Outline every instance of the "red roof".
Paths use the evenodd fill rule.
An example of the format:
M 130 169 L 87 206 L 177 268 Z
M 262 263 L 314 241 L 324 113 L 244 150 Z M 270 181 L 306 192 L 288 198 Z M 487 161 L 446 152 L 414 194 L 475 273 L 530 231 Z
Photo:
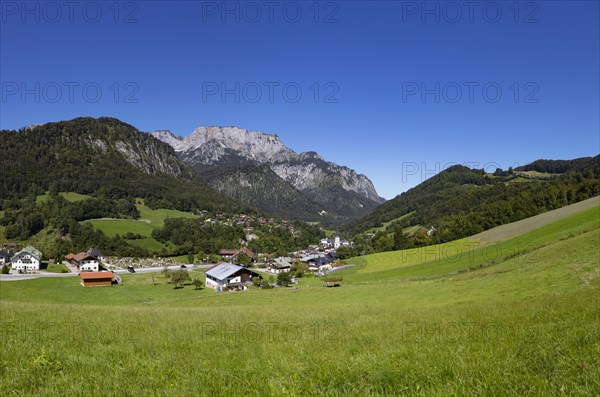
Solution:
M 113 272 L 82 272 L 81 271 L 80 276 L 82 280 L 92 280 L 105 279 L 109 278 L 112 280 L 113 276 Z
M 73 256 L 73 258 L 76 262 L 80 262 L 86 259 L 97 259 L 97 258 L 93 256 L 86 253 L 86 252 L 82 252 Z
M 333 283 L 340 282 L 344 279 L 340 278 L 330 278 L 332 279 L 327 279 L 323 281 L 327 283 Z

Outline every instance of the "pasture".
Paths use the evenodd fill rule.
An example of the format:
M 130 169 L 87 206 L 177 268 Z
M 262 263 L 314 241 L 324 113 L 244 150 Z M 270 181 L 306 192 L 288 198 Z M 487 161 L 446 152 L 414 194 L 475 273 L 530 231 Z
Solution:
M 190 285 L 175 290 L 160 274 L 123 275 L 124 286 L 82 288 L 75 277 L 0 283 L 3 342 L 0 346 L 0 394 L 5 395 L 119 395 L 293 396 L 300 395 L 339 396 L 362 395 L 477 396 L 600 395 L 600 306 L 600 268 L 598 246 L 600 235 L 600 207 L 594 207 L 499 243 L 511 253 L 491 259 L 477 252 L 472 262 L 449 256 L 420 261 L 414 253 L 406 264 L 396 261 L 401 253 L 355 258 L 364 262 L 335 274 L 345 279 L 340 288 L 323 288 L 321 278 L 302 278 L 295 287 L 219 294 L 209 289 L 196 290 Z M 520 244 L 530 248 L 512 252 Z M 473 252 L 491 246 L 485 242 Z

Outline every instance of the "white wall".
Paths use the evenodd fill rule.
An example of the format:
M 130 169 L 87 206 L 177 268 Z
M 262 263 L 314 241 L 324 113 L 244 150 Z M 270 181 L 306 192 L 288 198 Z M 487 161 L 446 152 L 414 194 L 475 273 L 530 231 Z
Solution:
M 94 260 L 85 260 L 80 263 L 80 271 L 99 271 L 99 265 L 98 261 Z
M 35 271 L 39 271 L 40 267 L 40 261 L 28 254 L 25 254 L 18 257 L 15 262 L 12 262 L 12 269 L 14 270 Z

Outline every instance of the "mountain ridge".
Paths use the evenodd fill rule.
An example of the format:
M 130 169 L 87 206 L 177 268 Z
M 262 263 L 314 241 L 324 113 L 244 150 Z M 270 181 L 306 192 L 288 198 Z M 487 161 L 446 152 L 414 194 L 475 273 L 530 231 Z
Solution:
M 361 217 L 386 201 L 378 195 L 373 184 L 368 177 L 349 168 L 326 160 L 315 151 L 297 153 L 282 142 L 278 135 L 231 126 L 201 126 L 185 137 L 173 133 L 169 130 L 159 130 L 149 133 L 154 137 L 172 146 L 181 160 L 191 165 L 209 185 L 229 197 L 245 196 L 244 201 L 260 209 L 286 212 L 292 216 L 309 211 L 318 220 L 318 213 L 324 212 L 339 220 Z M 265 200 L 262 191 L 255 194 L 241 195 L 238 187 L 233 184 L 230 172 L 222 176 L 215 172 L 215 168 L 223 167 L 231 171 L 237 164 L 241 167 L 235 171 L 239 178 L 247 164 L 267 165 L 282 181 L 275 181 L 270 175 L 273 185 L 263 185 L 261 189 L 267 189 L 272 200 Z M 295 189 L 313 204 L 294 210 L 293 206 L 287 205 L 285 197 L 279 197 L 280 188 L 286 183 Z M 287 197 L 293 197 L 296 203 L 305 201 L 285 187 Z M 211 177 L 206 177 L 206 168 L 211 170 Z M 221 182 L 220 177 L 227 179 L 227 183 Z M 256 175 L 256 167 L 250 171 Z M 272 201 L 279 203 L 273 208 Z

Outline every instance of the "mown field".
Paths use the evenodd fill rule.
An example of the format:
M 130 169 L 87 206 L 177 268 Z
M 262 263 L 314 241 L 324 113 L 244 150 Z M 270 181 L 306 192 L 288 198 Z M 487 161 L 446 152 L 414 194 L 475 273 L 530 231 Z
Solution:
M 111 238 L 118 234 L 123 236 L 127 233 L 139 234 L 144 237 L 142 239 L 130 240 L 131 243 L 150 250 L 158 250 L 164 247 L 164 245 L 152 238 L 151 234 L 154 229 L 162 227 L 166 218 L 191 218 L 195 217 L 193 214 L 185 212 L 169 209 L 161 209 L 153 210 L 138 202 L 136 206 L 140 213 L 140 218 L 136 220 L 130 219 L 97 219 L 84 222 L 90 223 L 97 229 L 101 230 Z
M 81 201 L 86 199 L 91 198 L 91 196 L 77 193 L 73 192 L 61 192 L 60 195 L 68 201 L 73 202 Z M 47 202 L 50 198 L 50 194 L 45 194 L 41 195 L 36 196 L 36 202 L 41 203 Z
M 159 274 L 125 275 L 123 287 L 82 288 L 75 277 L 0 283 L 3 342 L 0 346 L 0 394 L 5 395 L 97 395 L 316 396 L 394 395 L 441 396 L 600 396 L 600 207 L 595 207 L 519 236 L 495 244 L 509 251 L 501 256 L 483 252 L 490 244 L 472 248 L 474 260 L 465 260 L 462 251 L 427 260 L 411 259 L 401 263 L 402 253 L 366 257 L 354 267 L 340 272 L 342 288 L 323 288 L 320 278 L 302 278 L 295 288 L 226 293 L 195 289 L 190 285 L 176 290 Z

